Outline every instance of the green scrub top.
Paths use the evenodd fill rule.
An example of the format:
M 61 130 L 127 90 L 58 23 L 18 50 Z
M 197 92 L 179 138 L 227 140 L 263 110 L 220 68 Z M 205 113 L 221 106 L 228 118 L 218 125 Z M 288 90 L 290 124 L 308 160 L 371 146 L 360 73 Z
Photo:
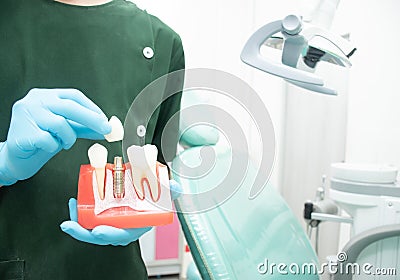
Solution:
M 77 88 L 97 104 L 109 117 L 115 115 L 124 120 L 132 101 L 149 82 L 167 73 L 184 68 L 184 56 L 181 41 L 178 35 L 158 19 L 137 8 L 133 3 L 123 0 L 114 0 L 106 4 L 92 7 L 74 6 L 48 0 L 3 0 L 0 14 L 0 142 L 6 140 L 13 102 L 23 98 L 31 88 Z M 147 272 L 142 259 L 138 241 L 126 246 L 98 246 L 77 241 L 61 231 L 59 225 L 69 218 L 68 199 L 77 195 L 77 187 L 80 164 L 88 164 L 87 150 L 96 141 L 79 139 L 69 151 L 62 151 L 53 158 L 32 178 L 18 182 L 12 186 L 0 188 L 0 279 L 147 279 Z M 153 115 L 149 125 L 154 128 L 146 136 L 146 141 L 154 143 L 160 148 L 161 131 L 170 117 L 179 110 L 181 97 L 179 93 L 164 102 Z M 114 156 L 122 153 L 121 143 L 100 142 L 108 148 L 110 163 Z M 148 97 L 151 102 L 162 99 L 162 93 L 151 93 Z M 149 46 L 155 54 L 151 57 L 144 55 L 143 50 Z M 177 138 L 177 124 L 171 127 L 176 130 L 168 134 Z M 160 161 L 171 160 L 159 157 Z M 140 124 L 140 116 L 135 116 Z

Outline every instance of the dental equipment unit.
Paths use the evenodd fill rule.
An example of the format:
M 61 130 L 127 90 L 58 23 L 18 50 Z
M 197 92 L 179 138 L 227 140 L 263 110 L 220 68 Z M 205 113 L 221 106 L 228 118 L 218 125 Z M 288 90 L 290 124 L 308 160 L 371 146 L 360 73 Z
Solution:
M 294 15 L 288 15 L 282 20 L 278 20 L 267 24 L 259 29 L 249 38 L 242 51 L 241 58 L 244 63 L 270 74 L 278 76 L 295 85 L 313 91 L 330 95 L 337 95 L 334 89 L 326 87 L 322 78 L 314 74 L 317 64 L 322 61 L 345 67 L 350 67 L 351 63 L 349 59 L 354 53 L 356 49 L 345 39 L 332 33 L 327 30 L 303 21 L 301 17 Z M 282 50 L 281 63 L 276 62 L 272 59 L 262 55 L 260 49 L 264 45 Z
M 309 227 L 316 228 L 317 236 L 320 223 L 325 221 L 350 224 L 350 240 L 341 251 L 345 253 L 347 258 L 343 264 L 359 263 L 360 264 L 369 263 L 378 268 L 393 268 L 400 267 L 400 185 L 396 180 L 398 172 L 396 167 L 388 165 L 375 165 L 340 163 L 332 163 L 331 170 L 329 197 L 321 200 L 317 199 L 313 202 L 305 202 L 304 217 Z M 336 274 L 333 279 L 352 279 L 349 275 Z M 364 275 L 353 275 L 353 279 L 366 279 Z M 367 279 L 382 279 L 377 276 L 371 276 Z M 316 237 L 315 249 L 318 249 L 318 237 Z M 329 207 L 318 207 L 321 205 L 329 205 Z M 343 214 L 343 210 L 347 215 Z

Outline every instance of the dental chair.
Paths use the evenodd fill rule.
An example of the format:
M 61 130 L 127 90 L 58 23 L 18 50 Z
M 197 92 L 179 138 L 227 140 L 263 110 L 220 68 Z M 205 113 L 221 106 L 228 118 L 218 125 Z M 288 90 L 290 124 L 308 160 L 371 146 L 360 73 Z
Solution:
M 201 278 L 187 278 L 195 279 L 290 279 L 290 275 L 278 273 L 277 267 L 272 265 L 283 263 L 287 265 L 296 264 L 300 267 L 305 263 L 310 263 L 318 265 L 318 259 L 303 229 L 283 199 L 273 186 L 267 185 L 257 197 L 251 200 L 248 197 L 258 169 L 251 165 L 239 189 L 223 203 L 213 209 L 201 209 L 202 205 L 193 195 L 191 200 L 179 198 L 175 203 L 181 225 L 195 263 Z M 218 143 L 218 132 L 214 128 L 203 125 L 182 130 L 181 142 L 186 148 L 172 161 L 172 170 L 174 178 L 181 184 L 185 194 L 196 194 L 211 190 L 221 182 L 229 171 L 232 152 L 229 146 Z M 186 177 L 183 170 L 188 166 L 195 167 L 201 165 L 202 157 L 205 150 L 215 153 L 215 162 L 212 168 L 206 174 L 191 174 L 190 178 Z M 319 279 L 317 274 L 291 276 L 297 279 Z M 243 160 L 247 161 L 248 156 L 243 154 Z M 188 100 L 188 96 L 184 94 L 184 99 Z M 192 172 L 198 170 L 192 167 Z M 210 200 L 214 199 L 210 194 Z

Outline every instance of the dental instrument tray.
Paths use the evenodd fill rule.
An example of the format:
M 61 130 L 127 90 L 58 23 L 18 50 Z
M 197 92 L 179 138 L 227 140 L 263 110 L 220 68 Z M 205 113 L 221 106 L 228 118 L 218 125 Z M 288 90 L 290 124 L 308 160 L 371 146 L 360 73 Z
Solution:
M 81 165 L 80 170 L 78 186 L 77 204 L 78 212 L 78 221 L 81 226 L 87 229 L 92 229 L 97 226 L 102 225 L 107 225 L 122 228 L 135 228 L 164 225 L 172 223 L 174 214 L 172 209 L 172 205 L 169 187 L 169 179 L 167 167 L 157 162 L 154 172 L 135 172 L 136 169 L 131 167 L 131 163 L 122 164 L 122 158 L 115 157 L 114 164 L 107 163 L 103 169 L 94 167 L 91 164 Z M 99 176 L 102 171 L 103 175 Z

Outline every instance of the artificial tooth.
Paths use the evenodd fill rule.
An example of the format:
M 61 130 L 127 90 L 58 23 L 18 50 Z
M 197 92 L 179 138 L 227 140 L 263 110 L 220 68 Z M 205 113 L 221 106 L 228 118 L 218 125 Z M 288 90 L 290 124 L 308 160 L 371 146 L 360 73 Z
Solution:
M 105 195 L 105 170 L 107 162 L 108 151 L 105 147 L 97 143 L 96 143 L 89 148 L 88 153 L 89 160 L 92 167 L 95 168 L 96 182 L 97 182 L 98 190 L 100 198 L 101 199 L 103 200 Z
M 104 135 L 105 139 L 109 142 L 114 142 L 123 140 L 124 134 L 124 129 L 121 121 L 116 116 L 112 116 L 109 121 L 110 126 L 111 124 L 112 130 L 110 134 Z
M 131 167 L 133 182 L 134 187 L 138 196 L 141 200 L 145 199 L 146 188 L 150 193 L 151 198 L 154 202 L 158 200 L 160 195 L 160 189 L 157 176 L 156 169 L 158 151 L 156 146 L 152 145 L 139 146 L 133 145 L 128 148 L 127 151 L 128 156 Z

